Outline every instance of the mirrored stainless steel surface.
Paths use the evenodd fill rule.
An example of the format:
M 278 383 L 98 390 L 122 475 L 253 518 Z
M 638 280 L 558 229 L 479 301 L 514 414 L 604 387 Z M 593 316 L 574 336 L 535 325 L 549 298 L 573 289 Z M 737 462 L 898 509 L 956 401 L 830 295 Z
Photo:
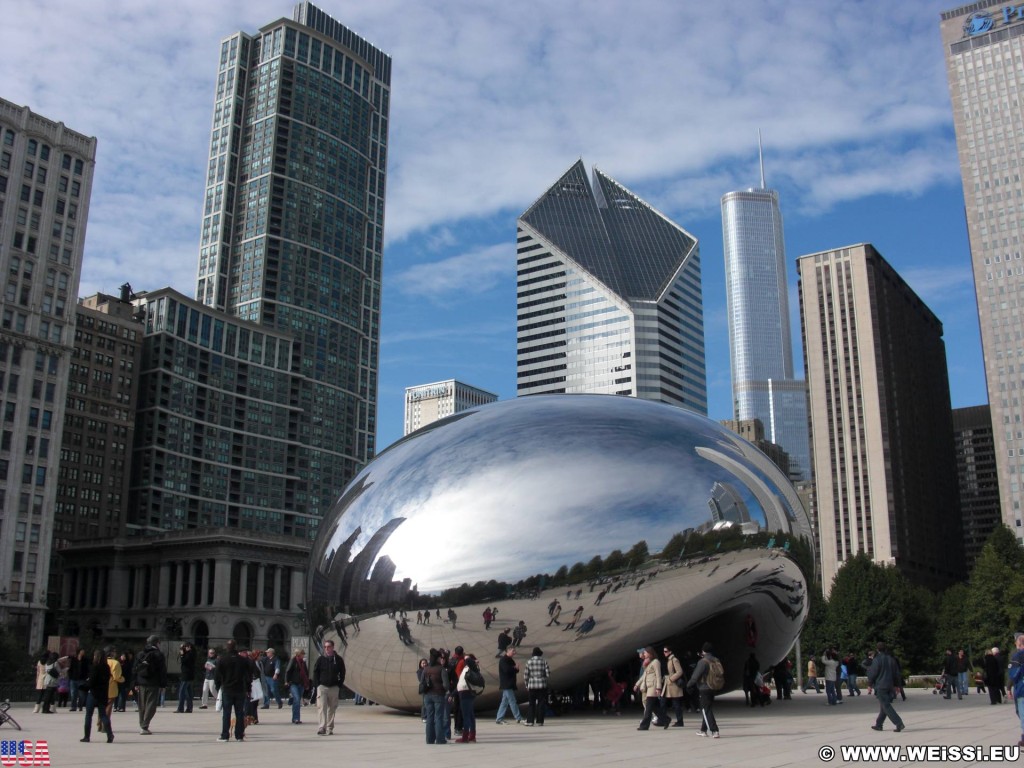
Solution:
M 337 640 L 347 662 L 349 687 L 384 705 L 417 709 L 416 663 L 432 647 L 461 645 L 481 658 L 489 684 L 480 706 L 497 703 L 496 634 L 523 621 L 529 629 L 521 644 L 523 661 L 535 644 L 543 647 L 553 671 L 552 686 L 565 687 L 632 656 L 637 646 L 671 641 L 681 651 L 711 640 L 725 660 L 730 685 L 738 685 L 743 662 L 752 649 L 766 667 L 787 652 L 807 615 L 806 580 L 786 552 L 790 542 L 810 535 L 806 515 L 786 477 L 759 450 L 714 422 L 678 408 L 625 397 L 590 395 L 560 395 L 523 398 L 483 406 L 430 426 L 399 441 L 373 460 L 351 483 L 323 522 L 312 552 L 307 605 L 312 625 Z M 639 541 L 655 556 L 678 534 L 690 537 L 681 555 L 669 561 L 643 556 Z M 411 643 L 401 641 L 389 611 L 404 607 L 409 613 Z M 547 607 L 555 596 L 562 601 L 561 623 L 548 625 Z M 734 537 L 723 550 L 707 550 L 727 528 Z M 499 618 L 486 630 L 480 614 L 497 604 Z M 747 535 L 762 533 L 757 547 L 736 543 L 740 529 Z M 431 624 L 414 624 L 415 613 L 430 605 Z M 577 637 L 576 628 L 593 615 L 593 630 Z M 574 628 L 564 629 L 579 606 L 584 609 Z M 449 607 L 458 615 L 455 630 L 446 620 Z M 343 616 L 360 615 L 359 632 Z M 763 539 L 777 532 L 779 540 L 767 549 Z

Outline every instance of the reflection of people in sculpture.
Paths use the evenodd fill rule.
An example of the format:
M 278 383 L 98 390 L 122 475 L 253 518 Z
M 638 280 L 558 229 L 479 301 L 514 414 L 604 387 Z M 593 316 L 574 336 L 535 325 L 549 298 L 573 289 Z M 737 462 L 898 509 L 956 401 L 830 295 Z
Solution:
M 491 624 L 493 620 L 493 613 L 491 607 L 486 607 L 482 614 L 483 618 L 484 626 L 485 630 L 489 630 Z
M 598 596 L 595 601 L 594 605 L 600 605 L 603 599 L 606 595 L 609 589 L 605 588 L 598 594 Z
M 586 619 L 576 631 L 574 641 L 579 639 L 590 633 L 596 624 L 596 621 L 592 615 Z
M 573 614 L 572 619 L 563 629 L 563 632 L 574 628 L 576 623 L 582 615 L 584 609 L 582 605 L 580 605 Z
M 549 611 L 550 619 L 546 626 L 551 626 L 552 623 L 559 625 L 562 623 L 558 620 L 562 609 L 561 604 L 556 600 L 554 604 L 553 609 Z
M 608 684 L 607 690 L 605 694 L 605 700 L 611 705 L 611 709 L 618 715 L 621 715 L 620 702 L 623 695 L 626 689 L 626 684 L 618 681 L 615 678 L 613 669 L 609 668 L 607 672 Z
M 447 609 L 448 621 L 452 624 L 452 629 L 456 629 L 457 615 L 455 611 L 451 608 Z
M 504 655 L 506 650 L 512 643 L 511 629 L 506 627 L 498 636 L 498 651 L 495 656 L 495 658 L 500 658 Z
M 518 647 L 527 634 L 527 627 L 524 621 L 520 620 L 518 624 L 513 630 L 512 635 L 513 639 L 511 645 L 514 647 Z

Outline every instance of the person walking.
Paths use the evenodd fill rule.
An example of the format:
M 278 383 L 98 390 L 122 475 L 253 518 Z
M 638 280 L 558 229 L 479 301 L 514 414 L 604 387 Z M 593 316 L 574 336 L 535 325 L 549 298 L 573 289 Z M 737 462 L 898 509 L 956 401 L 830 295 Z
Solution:
M 968 677 L 971 667 L 970 662 L 965 652 L 962 648 L 957 651 L 957 689 L 960 697 L 969 695 Z
M 140 735 L 151 735 L 150 726 L 160 700 L 160 694 L 166 687 L 168 682 L 166 660 L 159 646 L 159 636 L 152 635 L 147 638 L 145 647 L 136 659 L 134 665 L 135 686 L 139 710 Z
M 420 669 L 420 675 L 423 704 L 423 720 L 425 724 L 425 739 L 427 744 L 446 744 L 447 720 L 445 702 L 449 686 L 448 673 L 440 650 L 432 648 L 429 653 L 427 666 Z
M 235 641 L 232 639 L 227 641 L 224 654 L 219 658 L 214 674 L 215 686 L 220 693 L 222 710 L 221 734 L 217 741 L 226 742 L 230 740 L 232 720 L 234 720 L 234 733 L 236 741 L 243 741 L 246 727 L 245 718 L 245 711 L 249 698 L 251 687 L 251 675 L 248 660 L 239 655 Z
M 715 691 L 711 687 L 708 680 L 712 662 L 720 663 L 713 653 L 713 645 L 707 641 L 703 646 L 700 658 L 688 683 L 688 687 L 697 687 L 700 705 L 702 712 L 702 720 L 701 729 L 696 733 L 700 736 L 706 736 L 710 735 L 714 738 L 720 738 L 720 733 L 713 709 Z
M 507 646 L 498 664 L 499 678 L 499 687 L 501 691 L 501 701 L 496 716 L 496 725 L 503 725 L 506 712 L 511 712 L 517 723 L 524 723 L 516 698 L 517 683 L 516 678 L 519 671 L 519 666 L 515 661 L 516 649 L 512 646 Z
M 548 699 L 548 682 L 551 674 L 548 662 L 543 657 L 543 650 L 539 647 L 534 647 L 531 658 L 527 661 L 524 676 L 529 695 L 529 712 L 526 722 L 526 726 L 543 726 Z M 560 611 L 560 605 L 555 609 Z
M 305 651 L 301 648 L 294 648 L 285 671 L 285 681 L 289 688 L 292 711 L 292 724 L 301 724 L 301 710 L 304 693 L 309 687 L 309 682 L 308 670 L 305 659 Z
M 80 686 L 89 679 L 90 669 L 90 664 L 85 648 L 80 648 L 70 664 L 68 674 L 70 682 L 70 711 L 85 710 L 85 689 Z
M 874 730 L 882 731 L 884 722 L 887 717 L 894 723 L 896 732 L 901 732 L 905 727 L 904 723 L 892 705 L 895 698 L 897 688 L 902 678 L 902 673 L 896 660 L 888 654 L 885 643 L 880 641 L 877 645 L 877 651 L 868 670 L 867 676 L 869 685 L 873 690 L 879 701 L 879 712 L 875 724 L 870 727 Z
M 948 700 L 951 699 L 952 692 L 956 689 L 958 700 L 962 699 L 962 693 L 959 687 L 959 682 L 958 661 L 951 648 L 946 648 L 943 664 L 943 697 Z
M 999 650 L 998 647 L 994 647 L 989 651 L 987 651 L 984 660 L 985 682 L 988 689 L 990 700 L 990 704 L 994 705 L 1002 703 L 1002 695 L 1004 675 L 1004 671 L 998 655 Z
M 215 699 L 217 690 L 214 678 L 218 660 L 215 648 L 209 648 L 207 657 L 204 663 L 204 678 L 201 699 L 200 709 L 207 709 L 209 700 L 211 696 Z
M 686 680 L 684 667 L 679 659 L 670 648 L 666 647 L 663 650 L 667 666 L 664 693 L 665 701 L 671 701 L 675 716 L 675 722 L 671 725 L 675 727 L 683 727 L 683 708 L 685 696 L 685 687 Z M 667 715 L 667 704 L 663 708 Z
M 808 659 L 807 666 L 807 675 L 801 686 L 801 691 L 806 695 L 808 686 L 812 686 L 819 695 L 822 692 L 818 680 L 818 669 L 814 657 L 812 656 Z
M 111 743 L 114 739 L 111 721 L 106 707 L 111 679 L 111 672 L 102 651 L 98 649 L 94 653 L 88 679 L 79 684 L 85 690 L 85 702 L 84 735 L 81 742 L 90 742 L 93 713 L 97 709 L 99 719 L 105 733 L 107 743 Z
M 335 715 L 338 704 L 340 691 L 345 679 L 346 671 L 343 659 L 336 653 L 333 641 L 325 640 L 323 644 L 324 652 L 316 662 L 314 669 L 312 683 L 317 692 L 318 722 L 318 735 L 332 735 L 335 723 Z
M 654 647 L 648 646 L 641 652 L 642 662 L 642 669 L 640 677 L 634 687 L 644 702 L 643 716 L 637 730 L 645 731 L 649 729 L 652 718 L 656 718 L 658 724 L 666 728 L 670 726 L 670 720 L 664 709 L 662 698 L 664 687 L 664 678 L 661 665 Z

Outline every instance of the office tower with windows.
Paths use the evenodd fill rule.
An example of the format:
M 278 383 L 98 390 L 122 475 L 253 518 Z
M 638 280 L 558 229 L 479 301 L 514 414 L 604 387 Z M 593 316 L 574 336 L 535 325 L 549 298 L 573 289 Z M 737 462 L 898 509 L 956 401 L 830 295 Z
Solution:
M 793 361 L 782 219 L 776 190 L 766 189 L 762 162 L 760 187 L 726 193 L 721 201 L 734 417 L 738 422 L 757 418 L 764 426 L 767 440 L 780 446 L 790 455 L 790 479 L 797 481 L 810 479 L 810 463 L 805 382 L 793 379 Z
M 674 404 L 706 415 L 707 401 L 699 247 L 695 238 L 610 177 L 594 168 L 592 185 L 580 159 L 517 220 L 517 394 L 586 393 L 619 394 Z
M 287 499 L 295 535 L 313 536 L 317 523 L 352 477 L 375 453 L 381 274 L 391 68 L 391 58 L 307 1 L 296 5 L 293 18 L 274 21 L 255 34 L 237 33 L 222 42 L 216 89 L 196 289 L 196 300 L 209 307 L 295 338 L 295 370 L 305 380 L 293 394 L 291 404 L 298 412 L 289 439 L 294 447 L 285 465 L 301 479 Z
M 1021 96 L 1024 92 L 1024 7 L 993 0 L 981 0 L 941 14 L 940 27 L 946 62 L 963 188 L 989 402 L 991 413 L 1002 520 L 1024 542 L 1024 341 L 1021 329 L 1021 312 L 1024 305 L 1024 216 L 1020 210 L 1023 191 L 1024 147 L 1021 142 Z
M 954 431 L 962 517 L 965 565 L 968 572 L 973 568 L 982 549 L 995 528 L 1002 521 L 991 415 L 989 405 L 955 408 L 952 413 Z
M 406 435 L 434 422 L 473 407 L 497 401 L 499 397 L 495 394 L 450 378 L 449 380 L 405 388 L 405 397 L 404 435 Z
M 808 385 L 811 432 L 823 585 L 827 595 L 839 566 L 862 550 L 879 563 L 893 565 L 915 582 L 938 590 L 961 578 L 964 574 L 956 467 L 948 379 L 942 324 L 899 275 L 870 244 L 860 244 L 799 257 L 797 261 L 806 379 Z
M 3 415 L 0 448 L 0 624 L 12 631 L 22 647 L 36 649 L 42 646 L 52 548 L 58 465 L 72 351 L 75 311 L 96 153 L 96 140 L 69 129 L 64 125 L 0 98 L 0 266 L 5 286 L 0 298 L 0 405 Z

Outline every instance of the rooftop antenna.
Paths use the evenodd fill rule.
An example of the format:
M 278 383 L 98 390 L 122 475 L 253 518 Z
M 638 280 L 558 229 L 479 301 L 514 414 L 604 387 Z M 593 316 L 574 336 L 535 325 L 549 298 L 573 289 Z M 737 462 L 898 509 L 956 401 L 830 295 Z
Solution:
M 761 132 L 758 128 L 758 139 L 759 161 L 760 167 L 761 189 L 766 189 L 765 179 L 763 158 L 761 136 Z

